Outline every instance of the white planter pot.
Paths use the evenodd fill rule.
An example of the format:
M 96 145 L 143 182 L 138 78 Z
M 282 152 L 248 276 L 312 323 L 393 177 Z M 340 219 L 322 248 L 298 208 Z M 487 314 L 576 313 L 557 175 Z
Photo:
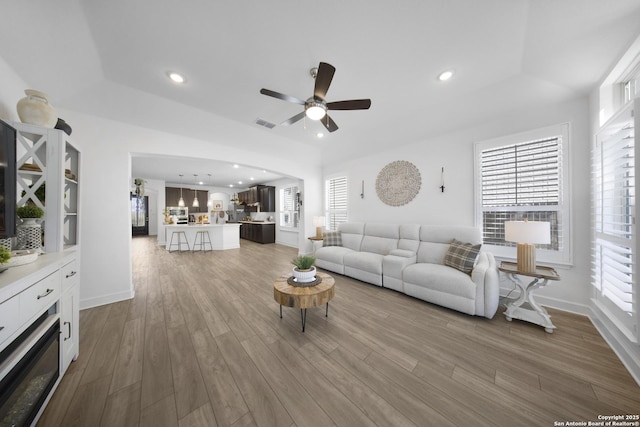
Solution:
M 27 96 L 19 100 L 17 104 L 17 112 L 20 119 L 23 123 L 31 124 L 50 128 L 54 128 L 58 119 L 57 111 L 49 104 L 48 96 L 42 92 L 30 89 L 26 89 L 25 93 Z
M 298 283 L 303 283 L 314 282 L 316 274 L 316 269 L 314 265 L 308 270 L 299 271 L 295 266 L 293 269 L 293 276 Z

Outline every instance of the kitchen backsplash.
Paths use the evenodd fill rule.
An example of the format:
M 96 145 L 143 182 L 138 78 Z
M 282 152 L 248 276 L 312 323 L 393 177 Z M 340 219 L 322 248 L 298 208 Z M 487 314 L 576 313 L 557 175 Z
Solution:
M 250 215 L 252 220 L 267 221 L 270 217 L 275 218 L 275 213 L 273 212 L 251 212 Z

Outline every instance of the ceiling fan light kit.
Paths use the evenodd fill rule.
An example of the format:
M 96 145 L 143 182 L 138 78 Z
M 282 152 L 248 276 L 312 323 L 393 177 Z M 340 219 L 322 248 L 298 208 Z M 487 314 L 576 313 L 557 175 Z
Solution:
M 305 105 L 305 112 L 308 118 L 316 121 L 322 119 L 326 114 L 326 105 L 323 103 L 310 98 Z
M 315 78 L 314 95 L 305 101 L 301 99 L 264 88 L 260 90 L 261 94 L 304 106 L 304 110 L 296 115 L 281 123 L 281 125 L 286 126 L 290 125 L 306 117 L 312 120 L 321 122 L 329 132 L 333 132 L 338 129 L 338 126 L 328 114 L 328 110 L 362 110 L 369 109 L 371 105 L 371 99 L 347 100 L 326 103 L 325 97 L 335 73 L 335 67 L 327 63 L 320 62 L 318 67 L 310 69 L 310 75 Z

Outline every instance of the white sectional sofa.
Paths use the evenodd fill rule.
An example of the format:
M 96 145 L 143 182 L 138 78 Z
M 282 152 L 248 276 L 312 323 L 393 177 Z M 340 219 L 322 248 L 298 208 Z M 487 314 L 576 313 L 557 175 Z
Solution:
M 417 298 L 468 314 L 492 318 L 497 310 L 499 297 L 499 283 L 497 266 L 492 254 L 481 250 L 469 273 L 445 265 L 445 257 L 453 241 L 476 245 L 482 242 L 480 230 L 474 227 L 402 224 L 352 223 L 340 224 L 338 237 L 342 245 L 320 247 L 315 252 L 317 267 L 361 280 L 379 286 L 387 287 Z

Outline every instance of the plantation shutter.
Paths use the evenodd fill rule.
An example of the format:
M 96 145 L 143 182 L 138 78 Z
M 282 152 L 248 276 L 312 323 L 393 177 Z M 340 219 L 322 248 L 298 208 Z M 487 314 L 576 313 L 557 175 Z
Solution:
M 539 245 L 540 248 L 558 250 L 562 244 L 560 234 L 561 219 L 559 213 L 561 206 L 561 179 L 562 175 L 561 164 L 561 137 L 553 137 L 540 140 L 502 146 L 482 150 L 480 155 L 481 189 L 482 198 L 481 202 L 484 243 L 508 247 L 514 244 L 504 241 L 504 221 L 526 220 L 551 222 L 551 245 Z
M 298 212 L 296 212 L 297 204 L 298 186 L 292 186 L 290 187 L 281 188 L 280 207 L 280 226 L 285 227 L 298 227 Z
M 604 305 L 609 316 L 626 334 L 634 339 L 636 335 L 635 324 L 636 309 L 633 302 L 633 291 L 637 264 L 635 260 L 636 237 L 635 216 L 635 141 L 633 111 L 630 104 L 601 131 L 596 139 L 592 153 L 592 218 L 594 231 L 592 245 L 592 284 L 597 289 L 596 301 Z
M 500 206 L 547 205 L 558 205 L 559 199 L 559 182 L 560 170 L 558 142 L 558 137 L 545 140 L 512 145 L 482 151 L 482 190 L 483 206 L 488 207 Z
M 283 202 L 283 206 L 282 211 L 293 211 L 294 209 L 294 200 L 295 194 L 297 190 L 297 187 L 288 187 L 283 189 L 283 196 L 282 200 Z
M 338 177 L 326 180 L 326 205 L 327 209 L 326 213 L 327 229 L 330 230 L 337 230 L 338 224 L 343 223 L 347 221 L 347 208 L 348 198 L 347 177 Z

